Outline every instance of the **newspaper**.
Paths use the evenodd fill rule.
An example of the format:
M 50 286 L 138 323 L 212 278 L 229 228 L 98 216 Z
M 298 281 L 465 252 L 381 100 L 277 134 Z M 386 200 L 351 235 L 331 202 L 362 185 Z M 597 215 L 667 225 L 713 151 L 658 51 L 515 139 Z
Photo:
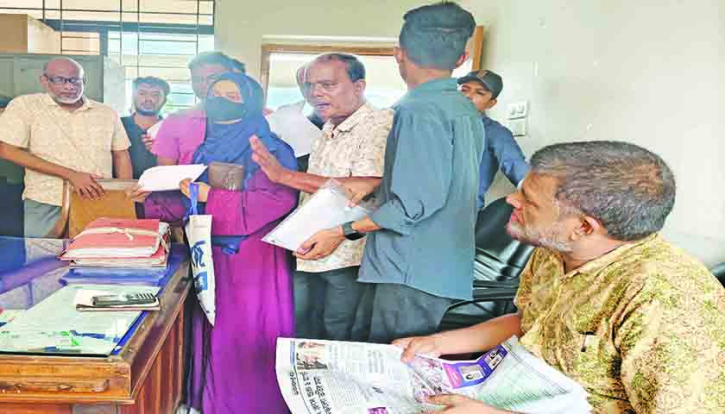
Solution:
M 419 355 L 409 364 L 401 362 L 402 350 L 392 345 L 298 339 L 279 338 L 277 344 L 276 372 L 281 391 L 292 414 L 397 414 L 430 413 L 444 408 L 426 403 L 427 396 L 455 393 L 479 400 L 489 405 L 502 409 L 534 413 L 586 413 L 592 411 L 586 399 L 587 394 L 582 387 L 524 349 L 515 336 L 475 360 L 467 361 L 451 361 Z

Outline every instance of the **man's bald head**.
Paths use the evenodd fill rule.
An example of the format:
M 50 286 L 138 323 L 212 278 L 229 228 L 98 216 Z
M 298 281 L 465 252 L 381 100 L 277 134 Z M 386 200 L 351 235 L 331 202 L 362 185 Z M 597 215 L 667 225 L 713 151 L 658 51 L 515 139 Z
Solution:
M 66 76 L 66 74 L 73 74 L 77 77 L 83 77 L 84 71 L 82 65 L 73 59 L 66 57 L 58 57 L 50 60 L 43 65 L 43 75 L 50 76 L 57 76 L 56 74 L 62 76 Z
M 70 58 L 64 57 L 59 57 L 49 60 L 43 67 L 43 73 L 40 80 L 44 88 L 57 103 L 61 105 L 70 105 L 77 106 L 81 100 L 84 89 L 84 71 L 82 66 L 76 61 Z

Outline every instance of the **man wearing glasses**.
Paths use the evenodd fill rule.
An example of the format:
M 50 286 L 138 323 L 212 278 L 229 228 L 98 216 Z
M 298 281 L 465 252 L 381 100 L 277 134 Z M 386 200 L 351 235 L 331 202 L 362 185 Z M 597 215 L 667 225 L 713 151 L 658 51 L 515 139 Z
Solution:
M 96 179 L 116 177 L 129 180 L 132 176 L 132 168 L 128 150 L 130 143 L 119 117 L 112 108 L 84 97 L 83 67 L 77 62 L 68 58 L 54 58 L 45 64 L 40 81 L 47 93 L 33 94 L 17 97 L 10 104 L 0 120 L 0 156 L 26 169 L 24 198 L 25 228 L 25 237 L 45 237 L 51 232 L 60 216 L 62 201 L 63 182 L 68 181 L 79 196 L 94 199 L 101 197 L 104 191 Z

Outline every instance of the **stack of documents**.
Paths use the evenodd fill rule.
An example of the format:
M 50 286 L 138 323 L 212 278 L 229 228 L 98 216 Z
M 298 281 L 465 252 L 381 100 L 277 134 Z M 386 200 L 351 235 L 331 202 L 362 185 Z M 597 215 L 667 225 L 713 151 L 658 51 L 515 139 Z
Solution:
M 69 247 L 60 257 L 63 260 L 71 261 L 71 266 L 76 266 L 134 268 L 165 267 L 168 259 L 169 247 L 168 233 L 169 225 L 156 219 L 123 219 L 101 218 L 89 224 L 86 229 L 74 238 Z

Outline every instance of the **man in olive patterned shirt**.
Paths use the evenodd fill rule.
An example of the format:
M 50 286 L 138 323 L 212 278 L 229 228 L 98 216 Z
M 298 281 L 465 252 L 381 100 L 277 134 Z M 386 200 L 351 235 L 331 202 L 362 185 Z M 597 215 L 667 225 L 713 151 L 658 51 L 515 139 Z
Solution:
M 407 338 L 394 342 L 405 349 L 404 361 L 419 353 L 438 355 L 488 350 L 514 334 L 520 337 L 520 344 L 552 366 L 581 384 L 589 392 L 589 402 L 596 413 L 720 413 L 725 405 L 725 290 L 703 265 L 658 235 L 674 203 L 676 186 L 672 172 L 660 157 L 631 143 L 599 141 L 552 145 L 541 150 L 531 158 L 532 168 L 519 191 L 507 198 L 514 208 L 507 230 L 516 239 L 538 246 L 523 273 L 516 300 L 519 311 L 469 328 L 422 337 Z M 494 413 L 502 411 L 461 396 L 438 396 L 431 401 L 456 409 L 456 413 Z

